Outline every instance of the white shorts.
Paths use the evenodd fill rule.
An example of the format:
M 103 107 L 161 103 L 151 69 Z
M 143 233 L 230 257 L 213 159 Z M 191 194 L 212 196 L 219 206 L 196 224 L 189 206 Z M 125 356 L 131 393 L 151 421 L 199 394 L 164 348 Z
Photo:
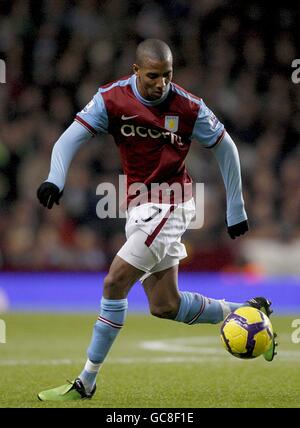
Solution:
M 195 214 L 195 204 L 193 198 L 188 201 L 177 205 L 148 203 L 132 208 L 127 215 L 127 220 L 125 229 L 127 241 L 122 247 L 117 254 L 121 258 L 138 269 L 146 273 L 139 280 L 143 281 L 153 273 L 167 269 L 178 264 L 180 260 L 187 256 L 185 245 L 181 242 L 181 238 Z

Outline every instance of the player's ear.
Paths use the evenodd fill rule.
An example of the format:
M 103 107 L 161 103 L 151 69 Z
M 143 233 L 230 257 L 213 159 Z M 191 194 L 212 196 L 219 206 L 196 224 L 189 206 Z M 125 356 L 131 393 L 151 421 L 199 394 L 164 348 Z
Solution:
M 138 75 L 139 67 L 137 64 L 133 64 L 132 68 L 135 75 Z

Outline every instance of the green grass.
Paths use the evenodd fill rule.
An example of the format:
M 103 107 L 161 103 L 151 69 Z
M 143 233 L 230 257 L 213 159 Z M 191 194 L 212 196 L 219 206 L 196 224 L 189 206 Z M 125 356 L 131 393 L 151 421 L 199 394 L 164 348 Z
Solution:
M 93 400 L 69 403 L 43 403 L 38 401 L 36 396 L 39 391 L 65 383 L 66 379 L 72 379 L 81 371 L 95 318 L 91 315 L 73 314 L 29 314 L 11 313 L 0 316 L 6 321 L 7 343 L 0 345 L 0 407 L 102 407 L 106 408 L 191 407 L 300 407 L 300 344 L 291 343 L 291 326 L 292 318 L 274 318 L 273 325 L 279 334 L 278 340 L 280 344 L 278 357 L 271 363 L 266 363 L 261 356 L 254 360 L 244 361 L 234 358 L 223 349 L 218 336 L 219 326 L 189 326 L 148 316 L 130 314 L 101 371 L 98 381 L 98 390 Z

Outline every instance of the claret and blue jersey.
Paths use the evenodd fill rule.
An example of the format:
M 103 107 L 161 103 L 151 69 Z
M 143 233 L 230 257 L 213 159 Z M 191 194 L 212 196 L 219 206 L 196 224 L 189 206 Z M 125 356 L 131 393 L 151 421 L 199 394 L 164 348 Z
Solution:
M 222 138 L 224 134 L 224 126 L 209 109 L 202 100 L 186 91 L 174 83 L 170 83 L 167 91 L 160 99 L 153 101 L 145 100 L 138 92 L 135 74 L 101 87 L 97 93 L 86 107 L 77 115 L 75 120 L 85 127 L 92 134 L 110 133 L 119 147 L 123 169 L 128 178 L 128 185 L 137 182 L 147 184 L 164 182 L 171 184 L 175 182 L 183 185 L 192 181 L 185 167 L 184 162 L 193 138 L 207 148 L 214 147 Z
M 165 183 L 171 187 L 174 183 L 181 191 L 175 193 L 174 200 L 170 200 L 170 193 L 165 196 L 170 203 L 178 203 L 189 200 L 192 196 L 192 180 L 185 166 L 185 159 L 193 139 L 206 148 L 211 148 L 220 168 L 226 189 L 227 209 L 227 222 L 229 226 L 239 223 L 247 218 L 244 206 L 238 151 L 232 139 L 224 129 L 223 125 L 201 99 L 189 93 L 174 83 L 170 83 L 164 95 L 153 102 L 142 98 L 137 89 L 136 75 L 133 75 L 101 87 L 93 98 L 83 110 L 77 114 L 75 120 L 56 142 L 52 151 L 51 166 L 47 181 L 55 184 L 61 191 L 64 187 L 68 170 L 73 157 L 77 151 L 92 135 L 110 133 L 119 147 L 124 174 L 127 178 L 127 204 L 138 195 L 129 191 L 131 185 L 142 184 L 151 194 L 151 203 L 153 196 L 160 198 L 160 186 L 156 186 L 159 195 L 153 195 L 152 188 L 157 184 Z

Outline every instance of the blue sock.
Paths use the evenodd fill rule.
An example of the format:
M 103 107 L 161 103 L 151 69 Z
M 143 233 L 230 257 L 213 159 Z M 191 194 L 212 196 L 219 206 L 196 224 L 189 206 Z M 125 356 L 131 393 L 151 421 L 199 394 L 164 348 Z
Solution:
M 87 392 L 90 392 L 93 388 L 95 384 L 98 372 L 112 345 L 124 323 L 128 306 L 127 299 L 113 300 L 102 298 L 100 310 L 100 314 L 95 324 L 91 341 L 87 352 L 88 358 L 85 367 L 79 377 L 82 381 Z
M 217 300 L 205 297 L 197 293 L 187 292 L 180 292 L 181 298 L 180 307 L 175 320 L 189 324 L 205 323 L 214 324 L 221 322 L 229 313 L 245 304 L 226 302 L 223 300 Z

